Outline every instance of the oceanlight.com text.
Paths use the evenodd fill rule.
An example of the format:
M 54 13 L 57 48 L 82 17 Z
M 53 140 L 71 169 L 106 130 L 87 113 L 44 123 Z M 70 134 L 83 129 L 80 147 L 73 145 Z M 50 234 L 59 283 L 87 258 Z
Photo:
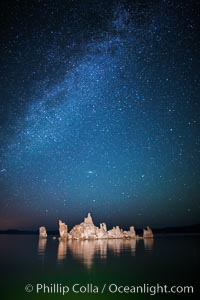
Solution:
M 160 285 L 159 283 L 152 285 L 147 283 L 140 285 L 121 285 L 114 283 L 108 283 L 110 284 L 105 283 L 102 285 L 92 283 L 88 283 L 84 285 L 77 283 L 71 285 L 58 283 L 44 284 L 46 283 L 38 283 L 34 285 L 30 284 L 25 285 L 25 290 L 27 293 L 46 294 L 56 294 L 65 295 L 70 293 L 79 294 L 102 294 L 106 293 L 113 294 L 148 294 L 152 296 L 159 294 L 194 294 L 194 287 L 189 285 L 182 286 L 172 285 L 173 286 L 165 285 Z

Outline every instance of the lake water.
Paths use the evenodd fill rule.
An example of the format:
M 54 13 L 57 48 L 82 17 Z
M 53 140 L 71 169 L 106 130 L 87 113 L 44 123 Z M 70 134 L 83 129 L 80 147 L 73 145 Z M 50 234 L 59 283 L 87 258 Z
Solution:
M 187 298 L 194 299 L 199 290 L 200 266 L 200 261 L 199 257 L 200 249 L 200 237 L 195 235 L 185 236 L 158 236 L 153 239 L 139 240 L 109 240 L 87 241 L 75 241 L 61 242 L 54 240 L 49 236 L 47 240 L 40 240 L 36 235 L 0 235 L 1 292 L 1 299 L 101 299 L 177 299 Z M 158 285 L 178 286 L 193 286 L 194 290 L 193 294 L 172 293 L 164 294 L 159 293 L 154 296 L 146 293 L 133 294 L 133 287 L 140 285 L 144 288 L 145 285 L 146 290 L 152 286 Z M 28 291 L 33 289 L 32 293 L 25 291 L 25 286 Z M 151 288 L 151 294 L 154 294 L 154 288 Z

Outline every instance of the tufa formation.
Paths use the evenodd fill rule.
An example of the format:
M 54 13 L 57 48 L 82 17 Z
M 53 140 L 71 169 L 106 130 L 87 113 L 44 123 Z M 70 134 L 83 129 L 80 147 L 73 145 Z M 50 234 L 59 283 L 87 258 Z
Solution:
M 94 224 L 90 213 L 88 213 L 88 215 L 84 220 L 83 222 L 79 224 L 74 226 L 70 232 L 68 232 L 68 228 L 66 224 L 59 220 L 59 232 L 60 236 L 59 239 L 62 240 L 85 240 L 108 239 L 138 239 L 141 237 L 136 236 L 134 226 L 131 226 L 129 230 L 125 231 L 118 226 L 113 227 L 111 230 L 107 230 L 107 227 L 105 223 L 101 223 L 99 227 L 95 226 Z M 147 229 L 144 229 L 143 234 L 143 238 L 153 238 L 153 233 L 149 226 L 147 226 Z M 45 227 L 40 227 L 40 237 L 44 238 L 47 237 L 46 231 Z

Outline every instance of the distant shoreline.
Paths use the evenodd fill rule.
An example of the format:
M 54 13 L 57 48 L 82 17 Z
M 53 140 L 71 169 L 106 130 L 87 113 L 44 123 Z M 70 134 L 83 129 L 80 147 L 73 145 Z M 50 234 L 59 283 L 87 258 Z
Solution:
M 179 227 L 173 227 L 157 228 L 153 228 L 153 233 L 158 234 L 185 234 L 196 233 L 200 233 L 200 224 L 196 224 L 196 225 L 187 226 Z M 37 235 L 39 234 L 38 230 L 24 230 L 11 229 L 7 230 L 0 230 L 0 234 L 22 234 Z M 57 230 L 50 230 L 46 232 L 48 232 L 48 235 L 59 235 L 59 231 Z M 141 229 L 136 229 L 136 233 L 139 234 L 141 234 L 143 230 Z

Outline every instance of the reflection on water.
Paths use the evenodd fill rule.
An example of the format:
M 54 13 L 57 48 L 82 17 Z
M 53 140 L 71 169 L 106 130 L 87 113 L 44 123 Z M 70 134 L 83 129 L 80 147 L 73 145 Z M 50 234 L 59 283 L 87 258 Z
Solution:
M 105 240 L 107 239 L 97 240 L 85 240 L 81 241 L 75 240 L 70 240 L 66 241 L 60 240 L 58 244 L 57 255 L 57 262 L 62 263 L 67 256 L 68 250 L 72 254 L 74 258 L 82 262 L 87 268 L 91 267 L 96 257 L 102 260 L 107 259 L 108 255 L 120 256 L 122 252 L 125 252 L 135 256 L 136 252 L 137 244 L 143 242 L 146 251 L 151 251 L 153 248 L 154 239 L 149 238 L 142 241 L 138 241 L 135 239 L 126 240 L 120 239 L 111 239 Z M 38 245 L 38 256 L 44 256 L 46 249 L 47 243 L 47 239 L 43 239 L 39 238 Z
M 107 240 L 101 239 L 103 240 L 82 240 L 84 241 L 72 240 L 64 241 L 60 240 L 58 246 L 57 258 L 57 262 L 60 263 L 66 258 L 67 254 L 67 248 L 70 252 L 74 257 L 74 258 L 82 262 L 87 268 L 91 267 L 93 263 L 95 258 L 97 257 L 101 259 L 107 259 L 108 253 L 112 255 L 119 256 L 123 252 L 131 253 L 134 256 L 136 252 L 136 247 L 139 242 L 134 239 L 128 240 L 119 239 Z M 144 244 L 145 250 L 152 250 L 153 246 L 153 239 L 145 239 Z
M 97 243 L 98 241 L 97 245 L 98 243 L 98 248 L 99 254 L 101 259 L 106 259 L 107 257 L 107 240 L 98 240 Z
M 2 299 L 28 299 L 23 288 L 24 284 L 37 282 L 42 283 L 47 283 L 50 287 L 50 283 L 62 283 L 66 284 L 79 283 L 85 286 L 89 283 L 93 283 L 102 287 L 104 283 L 115 283 L 121 286 L 126 286 L 133 283 L 141 285 L 145 283 L 155 285 L 158 283 L 169 286 L 173 285 L 190 286 L 194 286 L 194 291 L 199 291 L 199 279 L 200 261 L 199 257 L 200 247 L 200 235 L 175 235 L 157 236 L 153 239 L 137 240 L 132 239 L 83 241 L 63 241 L 55 240 L 49 235 L 47 239 L 38 239 L 38 236 L 32 235 L 6 235 L 0 234 L 0 263 L 3 276 L 2 281 L 3 282 L 1 291 Z M 88 295 L 88 293 L 75 295 L 70 292 L 68 295 L 69 300 L 75 299 L 97 298 L 108 299 L 113 296 L 108 292 L 102 297 L 95 294 Z M 49 293 L 48 298 L 53 299 L 64 299 L 61 294 L 55 293 Z M 121 299 L 121 294 L 117 293 L 112 298 Z M 143 294 L 134 296 L 137 299 L 143 299 Z M 134 298 L 132 294 L 128 295 L 124 298 L 130 299 Z M 183 295 L 183 298 L 190 298 L 189 295 Z M 195 295 L 191 295 L 192 298 L 199 299 Z M 158 299 L 163 298 L 159 293 Z M 33 293 L 33 299 L 37 294 Z M 175 296 L 170 298 L 176 299 L 176 294 Z M 38 296 L 40 300 L 44 297 Z M 144 295 L 144 299 L 149 298 Z
M 38 255 L 39 255 L 43 256 L 45 253 L 47 243 L 47 239 L 45 238 L 39 238 L 38 245 Z
M 152 250 L 153 249 L 154 239 L 152 238 L 148 238 L 144 239 L 144 246 L 146 250 Z
M 134 238 L 133 241 L 132 239 L 130 243 L 130 240 L 125 240 L 123 241 L 123 245 L 124 249 L 129 250 L 127 251 L 131 252 L 131 253 L 134 257 L 136 250 L 136 241 Z
M 67 242 L 61 240 L 60 242 L 59 240 L 58 248 L 57 257 L 57 261 L 60 262 L 65 259 L 67 252 Z
M 95 254 L 98 253 L 99 249 L 99 244 L 100 246 L 101 242 L 106 242 L 103 240 L 99 241 L 101 240 L 95 241 L 86 240 L 84 241 L 70 241 L 68 242 L 69 248 L 72 253 L 74 257 L 82 261 L 84 265 L 90 268 L 93 262 Z M 105 252 L 106 254 L 106 249 Z
M 114 255 L 120 255 L 121 250 L 122 252 L 123 246 L 123 242 L 125 242 L 121 239 L 116 239 L 110 240 L 112 239 L 108 240 L 107 241 L 107 245 L 109 250 L 113 252 Z M 133 242 L 133 241 L 134 240 L 130 241 Z

